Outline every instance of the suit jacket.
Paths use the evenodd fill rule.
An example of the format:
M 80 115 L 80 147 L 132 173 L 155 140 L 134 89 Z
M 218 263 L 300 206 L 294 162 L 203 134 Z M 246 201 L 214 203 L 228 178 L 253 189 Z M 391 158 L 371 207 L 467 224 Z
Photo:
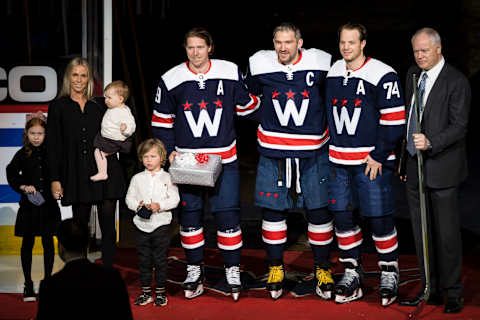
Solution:
M 48 319 L 113 319 L 117 320 L 122 319 L 132 319 L 132 316 L 128 294 L 126 287 L 118 270 L 111 268 L 106 268 L 100 265 L 93 264 L 86 259 L 72 261 L 66 264 L 63 269 L 49 278 L 41 281 L 40 286 L 38 300 L 38 311 L 37 320 Z
M 466 77 L 451 65 L 445 63 L 434 84 L 425 103 L 425 107 L 420 129 L 430 141 L 433 148 L 424 152 L 424 180 L 428 188 L 444 188 L 456 186 L 466 178 L 468 174 L 466 152 L 466 144 L 465 140 L 467 129 L 471 98 L 471 91 L 469 83 Z M 405 95 L 407 115 L 408 121 L 413 92 L 413 85 L 412 80 L 414 72 L 419 77 L 421 70 L 418 66 L 412 66 L 408 71 L 406 80 Z M 402 151 L 402 161 L 411 155 L 405 149 L 406 144 L 404 140 Z

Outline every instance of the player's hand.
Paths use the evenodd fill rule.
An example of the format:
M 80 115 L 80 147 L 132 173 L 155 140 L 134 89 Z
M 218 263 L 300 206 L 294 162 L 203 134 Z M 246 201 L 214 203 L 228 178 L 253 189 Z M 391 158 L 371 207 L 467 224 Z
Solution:
M 174 160 L 175 157 L 181 154 L 176 151 L 172 151 L 171 155 L 170 153 L 168 160 L 169 159 L 170 164 L 172 164 Z
M 121 123 L 120 128 L 121 131 L 123 132 L 127 129 L 127 125 L 125 123 Z
M 400 180 L 404 182 L 406 182 L 407 178 L 407 176 L 405 173 L 403 176 L 399 173 L 401 173 L 401 170 L 400 165 L 397 170 L 398 175 Z
M 54 198 L 54 199 L 58 200 L 62 198 L 63 196 L 63 189 L 61 185 L 60 181 L 52 181 L 51 184 L 51 191 Z
M 429 141 L 424 134 L 418 133 L 414 133 L 413 136 L 415 148 L 423 151 L 428 149 Z
M 368 155 L 362 161 L 362 163 L 366 163 L 365 174 L 366 175 L 370 175 L 370 180 L 372 180 L 376 179 L 377 175 L 377 174 L 382 175 L 382 163 L 378 162 Z

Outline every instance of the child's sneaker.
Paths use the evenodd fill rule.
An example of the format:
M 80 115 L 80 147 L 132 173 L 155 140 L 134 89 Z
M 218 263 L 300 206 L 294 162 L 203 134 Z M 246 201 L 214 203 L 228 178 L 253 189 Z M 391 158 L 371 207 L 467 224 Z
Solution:
M 36 301 L 36 297 L 34 289 L 33 282 L 28 282 L 30 283 L 25 283 L 24 290 L 24 302 L 34 302 Z
M 142 292 L 139 297 L 135 300 L 134 305 L 137 305 L 142 306 L 147 304 L 153 302 L 153 297 L 151 292 L 151 288 L 147 287 L 142 287 Z
M 154 305 L 157 306 L 166 306 L 168 302 L 168 300 L 165 293 L 165 288 L 156 288 L 156 296 L 154 301 Z

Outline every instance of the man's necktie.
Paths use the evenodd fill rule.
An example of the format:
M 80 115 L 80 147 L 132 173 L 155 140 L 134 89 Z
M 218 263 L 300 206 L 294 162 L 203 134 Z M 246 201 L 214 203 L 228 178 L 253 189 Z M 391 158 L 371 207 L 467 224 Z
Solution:
M 417 118 L 416 113 L 414 109 L 415 105 L 413 104 L 410 110 L 410 117 L 408 133 L 407 140 L 407 151 L 413 156 L 415 155 L 416 151 L 413 140 L 413 133 L 417 133 Z M 426 72 L 424 72 L 421 79 L 420 83 L 418 87 L 418 94 L 420 113 L 420 117 L 423 112 L 424 107 L 423 103 L 423 99 L 424 95 L 427 76 Z

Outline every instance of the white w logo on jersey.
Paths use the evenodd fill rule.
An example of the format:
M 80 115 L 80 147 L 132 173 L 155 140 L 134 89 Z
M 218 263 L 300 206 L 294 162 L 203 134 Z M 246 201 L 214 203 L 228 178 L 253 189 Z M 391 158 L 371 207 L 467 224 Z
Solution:
M 335 123 L 337 134 L 342 134 L 345 125 L 348 135 L 354 135 L 358 124 L 361 111 L 361 108 L 354 108 L 354 112 L 351 120 L 346 107 L 341 107 L 341 113 L 339 118 L 337 106 L 333 106 L 333 115 Z
M 213 123 L 212 122 L 210 117 L 206 109 L 202 109 L 199 114 L 198 121 L 195 120 L 190 110 L 185 110 L 184 112 L 188 122 L 190 128 L 195 138 L 201 138 L 204 127 L 206 126 L 209 136 L 217 136 L 221 119 L 223 108 L 216 108 Z
M 303 99 L 301 105 L 300 112 L 298 112 L 296 105 L 293 99 L 288 99 L 286 103 L 284 111 L 282 111 L 279 101 L 275 99 L 272 99 L 273 105 L 281 126 L 288 126 L 288 123 L 291 117 L 292 118 L 296 126 L 302 126 L 304 122 L 308 108 L 309 103 L 309 99 Z

